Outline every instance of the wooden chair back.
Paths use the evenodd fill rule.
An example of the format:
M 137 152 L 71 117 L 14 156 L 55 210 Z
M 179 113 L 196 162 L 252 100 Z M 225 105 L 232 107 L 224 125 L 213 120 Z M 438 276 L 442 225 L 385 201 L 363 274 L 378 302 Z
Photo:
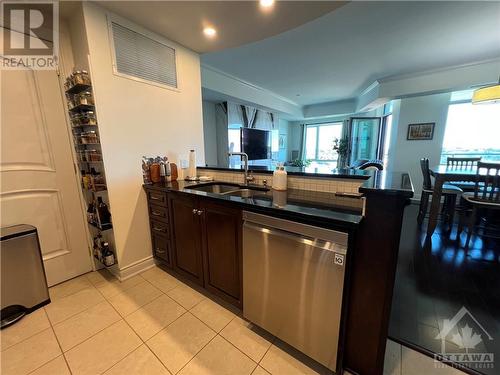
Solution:
M 473 169 L 471 168 L 477 167 L 478 163 L 481 161 L 481 157 L 448 157 L 447 160 L 447 167 L 451 168 L 462 169 Z
M 432 184 L 429 166 L 429 159 L 427 158 L 422 158 L 420 161 L 421 171 L 422 169 L 423 183 L 423 189 L 430 190 L 432 189 Z
M 478 162 L 477 172 L 474 193 L 474 199 L 485 203 L 500 204 L 500 163 L 490 163 Z M 482 173 L 486 172 L 486 174 Z

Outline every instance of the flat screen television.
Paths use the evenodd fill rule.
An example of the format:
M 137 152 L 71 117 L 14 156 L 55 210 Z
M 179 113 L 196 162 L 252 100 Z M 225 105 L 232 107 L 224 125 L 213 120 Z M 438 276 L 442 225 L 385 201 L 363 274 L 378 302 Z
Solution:
M 270 154 L 271 136 L 271 132 L 264 130 L 248 128 L 241 128 L 241 150 L 248 155 L 249 160 L 257 160 L 268 159 L 272 156 Z

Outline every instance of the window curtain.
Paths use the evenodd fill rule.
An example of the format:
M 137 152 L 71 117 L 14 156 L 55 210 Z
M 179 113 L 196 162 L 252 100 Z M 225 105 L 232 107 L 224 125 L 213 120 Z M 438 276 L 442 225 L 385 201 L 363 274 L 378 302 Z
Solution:
M 222 103 L 216 104 L 215 109 L 216 126 L 217 136 L 217 160 L 218 166 L 225 167 L 229 166 L 228 165 L 228 106 L 226 102 Z
M 305 150 L 306 138 L 306 132 L 307 128 L 306 124 L 300 124 L 300 133 L 298 133 L 302 136 L 300 138 L 299 155 L 299 159 L 301 160 L 305 160 L 306 154 Z

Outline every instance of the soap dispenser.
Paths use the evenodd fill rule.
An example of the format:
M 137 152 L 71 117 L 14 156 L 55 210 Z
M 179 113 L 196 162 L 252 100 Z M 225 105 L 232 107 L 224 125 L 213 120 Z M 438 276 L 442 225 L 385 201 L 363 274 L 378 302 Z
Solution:
M 273 174 L 273 181 L 272 188 L 275 190 L 279 191 L 283 191 L 287 190 L 287 173 L 284 168 L 283 164 L 278 164 Z

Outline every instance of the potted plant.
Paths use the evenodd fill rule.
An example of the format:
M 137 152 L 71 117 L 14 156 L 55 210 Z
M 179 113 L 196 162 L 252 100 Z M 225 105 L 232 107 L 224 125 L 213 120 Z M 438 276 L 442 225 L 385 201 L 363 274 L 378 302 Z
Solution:
M 348 138 L 347 137 L 340 139 L 335 137 L 333 149 L 337 152 L 338 156 L 337 163 L 337 168 L 339 169 L 343 169 L 347 168 L 347 164 L 348 144 Z

